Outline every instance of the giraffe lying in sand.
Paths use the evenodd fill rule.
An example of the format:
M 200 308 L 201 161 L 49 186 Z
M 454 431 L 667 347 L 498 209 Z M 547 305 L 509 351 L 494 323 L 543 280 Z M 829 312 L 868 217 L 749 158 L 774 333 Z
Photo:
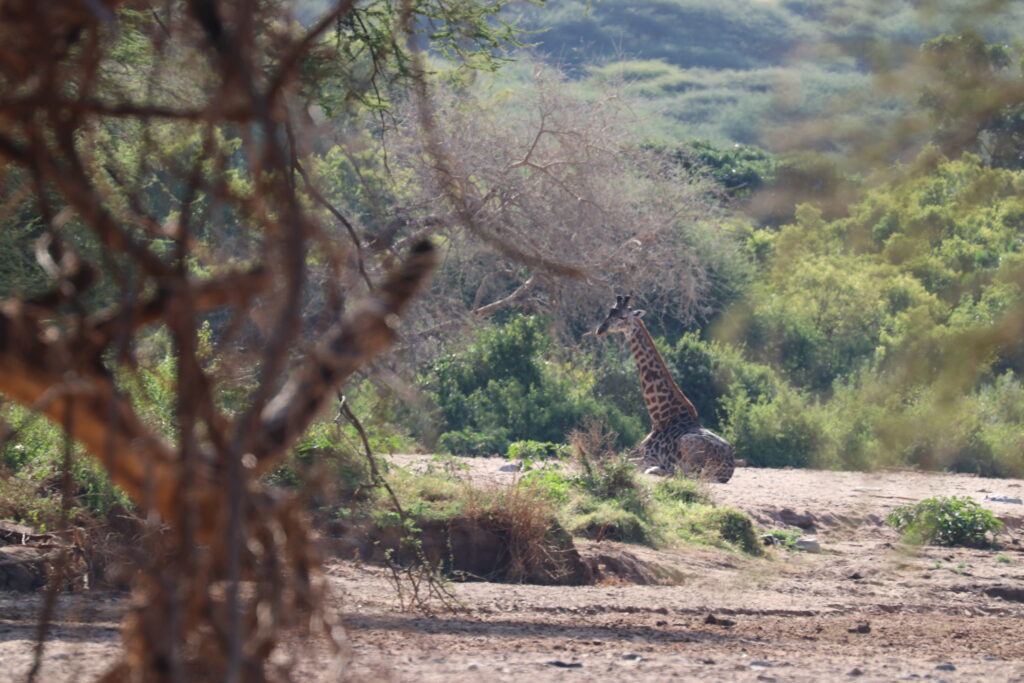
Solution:
M 723 483 L 729 481 L 734 471 L 735 463 L 732 446 L 723 438 L 700 425 L 696 409 L 675 383 L 642 320 L 644 311 L 629 308 L 629 297 L 617 296 L 617 302 L 595 333 L 600 336 L 613 332 L 625 334 L 637 364 L 646 405 L 652 421 L 652 432 L 640 443 L 639 450 L 644 464 L 671 473 L 678 469 L 689 475 L 707 475 Z

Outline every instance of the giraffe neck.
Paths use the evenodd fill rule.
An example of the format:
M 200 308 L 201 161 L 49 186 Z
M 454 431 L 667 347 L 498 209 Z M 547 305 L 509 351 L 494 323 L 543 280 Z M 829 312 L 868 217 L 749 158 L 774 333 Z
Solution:
M 648 330 L 642 321 L 637 320 L 632 331 L 627 337 L 638 368 L 645 402 L 651 418 L 653 430 L 658 430 L 680 421 L 691 422 L 694 427 L 698 426 L 697 411 L 673 380 L 661 355 L 658 351 Z

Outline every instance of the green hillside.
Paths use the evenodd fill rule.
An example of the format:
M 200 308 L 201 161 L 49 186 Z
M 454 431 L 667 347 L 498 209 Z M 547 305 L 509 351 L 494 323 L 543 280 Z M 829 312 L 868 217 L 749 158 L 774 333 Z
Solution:
M 799 147 L 791 127 L 828 119 L 832 133 L 815 135 L 818 149 L 848 149 L 850 136 L 889 124 L 910 105 L 899 93 L 880 90 L 871 73 L 901 68 L 918 57 L 920 45 L 933 37 L 971 27 L 991 41 L 1014 42 L 1024 24 L 1024 9 L 1012 3 L 996 3 L 986 12 L 963 0 L 924 3 L 793 0 L 776 2 L 753 0 L 661 0 L 644 2 L 571 0 L 515 11 L 523 26 L 538 33 L 529 36 L 539 53 L 578 79 L 621 83 L 625 90 L 640 95 L 657 111 L 677 122 L 669 134 L 694 136 L 720 143 L 758 144 L 777 151 Z

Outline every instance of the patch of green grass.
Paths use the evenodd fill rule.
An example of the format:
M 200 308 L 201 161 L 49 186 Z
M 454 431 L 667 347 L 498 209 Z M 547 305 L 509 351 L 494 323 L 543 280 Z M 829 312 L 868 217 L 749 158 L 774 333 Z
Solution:
M 522 536 L 535 538 L 542 518 L 558 525 L 574 536 L 649 545 L 653 547 L 673 547 L 696 544 L 756 555 L 762 553 L 759 539 L 749 517 L 736 509 L 712 506 L 701 483 L 678 476 L 651 482 L 639 475 L 634 465 L 610 447 L 611 441 L 595 429 L 587 447 L 584 436 L 576 435 L 573 454 L 578 470 L 560 459 L 543 459 L 538 467 L 528 468 L 514 485 L 487 489 L 475 488 L 461 478 L 458 468 L 442 463 L 428 466 L 426 473 L 403 468 L 391 468 L 385 478 L 414 525 L 439 519 L 482 516 L 502 520 L 502 528 L 515 526 L 515 517 L 524 516 L 535 520 L 523 527 L 535 530 Z M 367 504 L 377 528 L 391 528 L 401 525 L 388 492 L 380 486 Z M 533 449 L 533 444 L 525 444 L 522 448 Z
M 465 483 L 450 475 L 436 472 L 422 473 L 415 472 L 408 468 L 394 467 L 386 476 L 386 480 L 404 511 L 414 518 L 425 520 L 442 519 L 455 516 L 464 512 L 467 493 Z M 388 493 L 380 486 L 374 497 L 374 512 L 386 515 L 377 520 L 382 527 L 392 524 L 395 513 Z
M 577 508 L 578 512 L 570 516 L 566 523 L 567 529 L 574 535 L 598 540 L 605 539 L 633 543 L 652 544 L 650 521 L 639 514 L 626 510 L 616 501 L 594 501 L 593 508 L 585 503 L 576 503 L 584 509 Z
M 559 514 L 566 528 L 573 534 L 593 539 L 604 539 L 648 545 L 654 547 L 677 547 L 685 545 L 702 545 L 755 555 L 762 554 L 761 545 L 753 524 L 748 516 L 735 508 L 716 507 L 708 501 L 700 483 L 680 477 L 663 479 L 652 486 L 635 475 L 623 480 L 631 483 L 627 486 L 597 486 L 581 484 L 582 477 L 571 478 L 568 497 Z
M 666 545 L 676 545 L 685 544 L 710 546 L 759 556 L 763 552 L 760 541 L 753 524 L 749 517 L 741 511 L 731 507 L 718 507 L 704 503 L 664 505 L 655 512 L 655 519 Z
M 1005 555 L 1000 555 L 995 558 L 997 562 L 1002 563 L 1007 563 L 1007 564 L 1012 562 L 1011 558 Z
M 785 529 L 773 529 L 768 531 L 767 535 L 773 539 L 773 545 L 788 550 L 795 550 L 797 541 L 802 537 L 803 533 L 801 529 L 794 527 L 790 527 Z
M 655 499 L 662 502 L 695 503 L 710 503 L 709 499 L 700 482 L 679 476 L 675 476 L 662 479 L 654 487 L 653 494 Z

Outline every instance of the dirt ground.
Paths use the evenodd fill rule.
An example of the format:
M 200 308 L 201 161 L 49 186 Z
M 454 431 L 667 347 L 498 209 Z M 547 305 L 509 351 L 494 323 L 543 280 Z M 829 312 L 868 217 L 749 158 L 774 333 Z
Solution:
M 431 614 L 402 610 L 383 569 L 337 560 L 328 565 L 333 604 L 348 630 L 343 662 L 329 656 L 323 643 L 294 641 L 295 680 L 498 681 L 624 680 L 803 681 L 840 680 L 890 681 L 902 679 L 1024 681 L 1024 505 L 987 500 L 986 496 L 1024 498 L 1024 481 L 898 471 L 871 473 L 739 469 L 730 483 L 706 485 L 714 501 L 742 508 L 765 527 L 800 526 L 821 545 L 821 553 L 772 551 L 764 558 L 748 558 L 707 548 L 665 552 L 607 542 L 583 544 L 582 555 L 643 562 L 666 581 L 661 585 L 636 585 L 613 579 L 597 586 L 569 587 L 467 583 L 452 586 L 461 608 L 451 613 L 439 607 Z M 1003 519 L 1008 527 L 999 550 L 903 549 L 882 519 L 894 506 L 934 495 L 971 495 Z M 120 594 L 81 593 L 64 598 L 43 658 L 42 681 L 89 679 L 117 655 L 119 611 L 126 598 Z M 42 596 L 0 592 L 0 677 L 22 678 L 30 666 Z M 518 475 L 499 471 L 502 460 L 472 460 L 467 474 L 481 483 L 508 484 Z M 428 458 L 407 455 L 402 464 L 426 463 Z

